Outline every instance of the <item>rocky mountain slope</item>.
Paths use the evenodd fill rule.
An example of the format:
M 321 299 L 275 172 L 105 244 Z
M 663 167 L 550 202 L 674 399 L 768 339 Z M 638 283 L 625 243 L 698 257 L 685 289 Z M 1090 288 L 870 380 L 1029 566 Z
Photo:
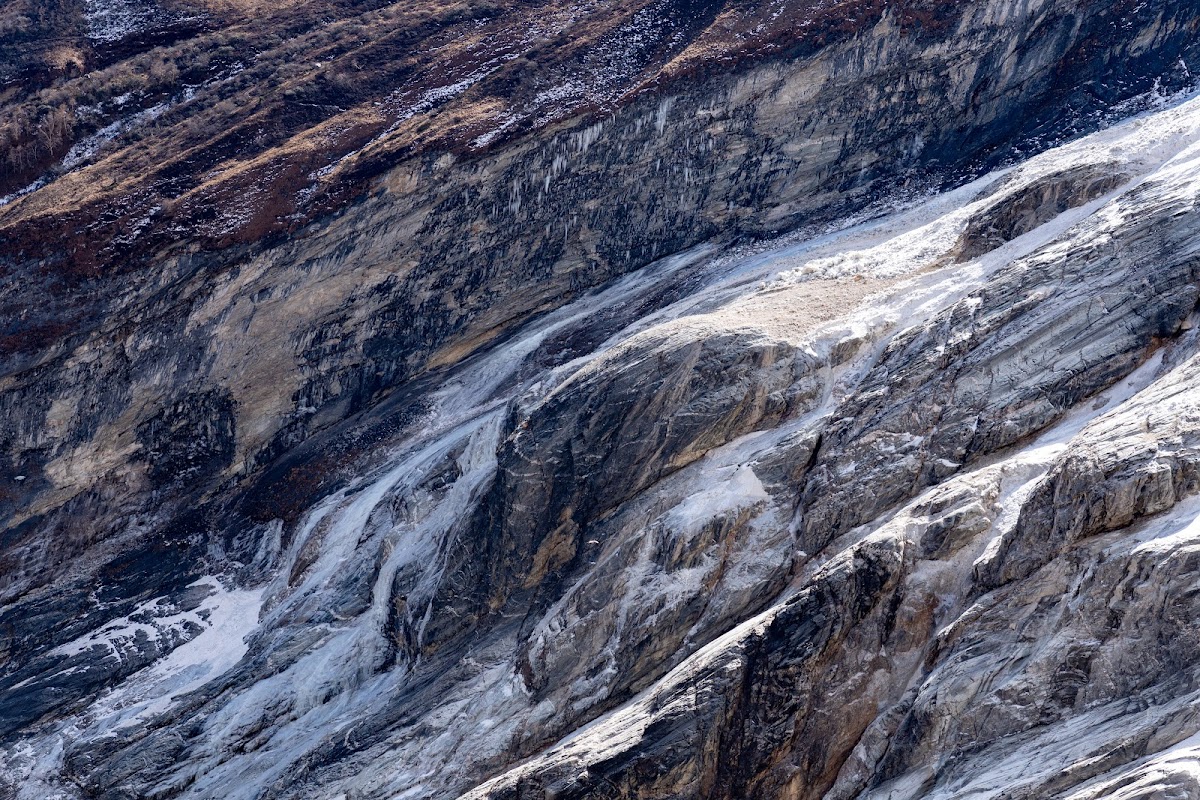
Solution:
M 1190 100 L 1200 9 L 1185 1 L 967 0 L 546 4 L 70 0 L 12 4 L 0 13 L 0 276 L 0 798 L 1119 798 L 1200 797 L 1200 646 L 1192 609 L 1200 477 L 1200 99 Z

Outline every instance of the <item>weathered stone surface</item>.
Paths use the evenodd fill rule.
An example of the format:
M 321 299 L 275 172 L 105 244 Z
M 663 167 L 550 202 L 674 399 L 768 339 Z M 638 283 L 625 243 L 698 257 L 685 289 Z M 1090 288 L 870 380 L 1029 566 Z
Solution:
M 38 798 L 745 798 L 1152 797 L 1155 777 L 1186 794 L 1200 720 L 1194 602 L 1198 473 L 1200 101 L 1142 97 L 1149 114 L 944 193 L 897 201 L 898 184 L 966 183 L 975 167 L 1063 126 L 1151 84 L 1187 80 L 1197 15 L 1193 5 L 982 0 L 958 4 L 797 4 L 773 29 L 765 6 L 666 4 L 651 28 L 674 44 L 646 51 L 614 103 L 491 131 L 504 98 L 537 101 L 532 69 L 517 62 L 448 107 L 473 117 L 433 147 L 406 150 L 407 126 L 317 178 L 324 207 L 296 211 L 289 237 L 263 218 L 217 236 L 199 209 L 259 167 L 157 214 L 127 243 L 148 259 L 118 267 L 111 247 L 70 280 L 21 236 L 43 211 L 68 228 L 86 221 L 50 210 L 89 170 L 0 212 L 13 304 L 30 306 L 0 382 L 4 520 L 0 553 L 0 798 Z M 537 9 L 460 9 L 412 39 L 412 52 L 471 68 Z M 598 5 L 580 18 L 596 32 L 554 68 L 615 59 L 627 9 Z M 775 241 L 734 247 L 729 240 L 823 223 L 870 206 L 872 215 L 839 231 L 812 227 Z M 329 76 L 286 103 L 336 98 Z M 696 70 L 702 55 L 731 58 L 728 69 Z M 320 166 L 284 160 L 294 178 Z
M 949 7 L 843 10 L 852 28 L 824 27 L 834 14 L 808 6 L 773 22 L 761 51 L 744 55 L 734 71 L 664 73 L 651 92 L 635 92 L 607 117 L 570 118 L 484 151 L 437 150 L 406 158 L 390 150 L 359 171 L 379 175 L 367 196 L 278 240 L 270 237 L 213 250 L 204 214 L 234 212 L 254 195 L 234 173 L 224 190 L 180 217 L 151 213 L 153 196 L 109 199 L 117 220 L 95 222 L 82 209 L 57 217 L 38 191 L 5 209 L 7 306 L 22 324 L 2 378 L 3 451 L 10 472 L 27 478 L 5 502 L 6 530 L 27 523 L 46 531 L 88 529 L 84 542 L 57 534 L 60 565 L 45 559 L 6 571 L 6 597 L 16 597 L 102 556 L 81 557 L 94 544 L 120 534 L 129 516 L 177 517 L 200 505 L 208 511 L 193 532 L 201 540 L 228 523 L 208 499 L 247 491 L 292 502 L 254 502 L 255 522 L 293 517 L 328 485 L 296 493 L 291 484 L 315 482 L 308 473 L 286 471 L 266 487 L 256 480 L 301 442 L 372 406 L 428 371 L 458 362 L 521 322 L 599 283 L 698 241 L 769 233 L 836 216 L 890 191 L 910 174 L 944 177 L 1018 140 L 1067 106 L 1096 109 L 1163 76 L 1179 80 L 1197 19 L 1187 2 L 1160 7 L 991 1 Z M 168 493 L 159 492 L 147 445 L 139 436 L 199 396 L 227 398 L 232 418 L 217 427 L 234 440 L 206 445 L 206 474 Z M 1100 103 L 1062 95 L 1089 81 L 1112 87 Z M 76 229 L 110 234 L 103 246 L 76 236 Z M 1124 19 L 1121 38 L 1108 35 L 1116 17 Z M 58 222 L 71 249 L 59 253 Z M 307 468 L 330 473 L 336 460 Z M 504 82 L 488 90 L 505 98 Z M 119 169 L 111 158 L 94 166 Z
M 1177 334 L 1200 297 L 1200 260 L 1192 244 L 1195 224 L 1191 199 L 1148 183 L 1126 193 L 1111 206 L 1111 214 L 1081 223 L 1074 248 L 1048 248 L 1003 269 L 973 293 L 928 321 L 893 338 L 858 391 L 836 411 L 800 500 L 805 516 L 801 533 L 802 548 L 816 552 L 842 532 L 865 522 L 985 454 L 1018 443 L 1088 397 L 1133 370 L 1159 340 Z
M 832 406 L 810 474 L 820 476 L 823 455 L 852 444 L 846 460 L 875 465 L 840 470 L 837 482 L 808 482 L 825 506 L 826 539 L 800 539 L 810 553 L 827 554 L 827 543 L 863 518 L 879 518 L 830 545 L 843 553 L 803 572 L 794 595 L 687 660 L 645 694 L 552 749 L 467 795 L 472 798 L 950 797 L 969 790 L 986 797 L 1061 797 L 1100 775 L 1126 773 L 1131 786 L 1148 786 L 1151 768 L 1185 789 L 1189 754 L 1153 756 L 1194 731 L 1196 686 L 1188 658 L 1197 645 L 1189 624 L 1188 553 L 1194 545 L 1197 380 L 1192 311 L 1196 300 L 1191 214 L 1196 193 L 1175 172 L 1120 195 L 1059 239 L 999 270 L 933 322 L 894 334 L 847 401 Z M 1025 423 L 1042 438 L 973 435 L 982 449 L 925 481 L 913 481 L 905 450 L 881 443 L 870 415 L 850 416 L 845 405 L 897 399 L 914 435 L 974 408 L 960 399 L 932 417 L 921 417 L 932 395 L 923 385 L 933 375 L 954 396 L 956 380 L 968 382 L 977 352 L 1048 367 L 1007 370 L 1008 380 L 991 383 L 1007 395 L 1035 392 L 1088 375 L 1086 348 L 1117 346 L 1108 363 L 1050 414 Z M 1151 287 L 1159 265 L 1179 272 L 1154 296 L 1169 309 L 1168 331 L 1158 330 L 1153 301 L 1112 303 L 1113 312 L 1078 334 L 1077 298 L 1112 298 L 1113 287 Z M 946 333 L 964 306 L 984 309 L 1009 280 L 1023 303 L 999 325 L 973 324 L 965 336 Z M 1081 257 L 1074 270 L 1060 262 L 1054 278 L 1077 291 L 1039 291 L 1019 280 L 1047 258 Z M 987 341 L 1020 313 L 1045 322 L 1018 324 L 1021 334 Z M 1117 355 L 1144 324 L 1136 356 L 1124 362 Z M 1124 254 L 1136 255 L 1118 278 L 1110 272 Z M 1105 242 L 1108 257 L 1095 258 L 1087 242 Z M 859 431 L 836 438 L 853 420 L 865 420 Z M 1065 352 L 1075 355 L 1069 367 L 1054 367 Z M 1144 242 L 1151 229 L 1170 244 Z M 1075 335 L 1087 344 L 1057 349 Z M 890 377 L 890 391 L 874 388 Z

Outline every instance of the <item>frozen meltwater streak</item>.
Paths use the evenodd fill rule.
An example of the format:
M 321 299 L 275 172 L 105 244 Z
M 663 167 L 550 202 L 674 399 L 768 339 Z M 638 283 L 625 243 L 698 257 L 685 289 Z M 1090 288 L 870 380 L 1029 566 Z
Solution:
M 163 784 L 188 784 L 191 797 L 253 798 L 310 753 L 339 736 L 351 736 L 360 722 L 405 689 L 406 663 L 388 629 L 397 595 L 402 594 L 420 636 L 433 596 L 441 584 L 448 547 L 494 473 L 507 402 L 525 386 L 513 381 L 524 362 L 552 335 L 589 324 L 594 314 L 632 301 L 702 265 L 712 248 L 701 247 L 662 261 L 620 279 L 530 323 L 509 340 L 455 369 L 429 397 L 428 412 L 409 439 L 396 447 L 385 468 L 324 500 L 300 523 L 265 594 L 256 649 L 290 654 L 288 667 L 260 679 L 223 703 L 205 720 L 204 745 Z M 503 706 L 519 692 L 510 666 L 480 671 L 461 713 L 477 716 L 493 702 Z M 254 726 L 266 717 L 280 721 L 251 759 L 229 759 L 219 744 Z M 410 775 L 433 776 L 461 742 L 426 742 L 409 762 Z M 494 708 L 495 722 L 480 721 L 498 750 L 511 736 L 511 708 Z
M 519 395 L 554 383 L 648 328 L 733 307 L 735 320 L 754 322 L 761 299 L 808 282 L 870 278 L 886 288 L 828 324 L 834 338 L 862 334 L 866 365 L 886 343 L 886 333 L 923 320 L 967 296 L 1003 265 L 1048 244 L 1110 201 L 1111 194 L 1086 204 L 976 260 L 947 266 L 938 261 L 995 184 L 1015 176 L 1029 181 L 1075 162 L 1118 161 L 1134 184 L 1166 163 L 1178 169 L 1197 139 L 1196 102 L 1151 121 L 1136 121 L 899 211 L 824 235 L 716 256 L 716 247 L 702 246 L 657 262 L 527 323 L 508 339 L 448 370 L 444 381 L 425 398 L 427 412 L 408 437 L 389 451 L 382 467 L 316 504 L 296 527 L 267 585 L 253 590 L 229 588 L 212 578 L 204 615 L 161 618 L 159 628 L 194 623 L 202 633 L 129 679 L 85 710 L 6 754 L 43 798 L 64 790 L 37 781 L 61 768 L 64 750 L 141 729 L 193 695 L 204 700 L 191 725 L 185 754 L 155 789 L 197 799 L 252 800 L 335 746 L 351 754 L 372 747 L 389 768 L 375 775 L 343 775 L 346 789 L 413 798 L 435 796 L 453 784 L 453 764 L 501 754 L 523 726 L 536 726 L 555 710 L 532 703 L 510 652 L 482 653 L 452 689 L 421 709 L 408 726 L 360 743 L 358 733 L 410 687 L 417 650 L 397 640 L 396 617 L 401 614 L 418 642 L 443 582 L 450 548 L 495 474 L 508 404 Z M 786 427 L 732 443 L 683 477 L 701 479 L 665 519 L 672 528 L 699 532 L 711 518 L 768 503 L 768 492 L 750 465 L 752 455 L 788 433 Z M 1012 497 L 1030 485 L 1090 416 L 1071 417 L 1044 436 L 1012 471 Z M 555 337 L 591 332 L 604 314 L 619 321 L 604 329 L 594 352 L 543 368 L 534 357 Z M 130 636 L 159 634 L 138 628 L 140 618 L 115 622 L 64 647 L 64 654 L 122 646 Z M 1136 392 L 1156 366 L 1151 364 L 1109 393 L 1112 408 Z M 668 286 L 679 299 L 666 304 L 651 299 Z M 644 303 L 652 310 L 635 319 L 626 312 Z M 659 587 L 650 583 L 633 596 L 650 597 Z M 813 413 L 824 413 L 835 404 L 831 398 Z M 628 709 L 608 719 L 639 716 Z M 857 375 L 846 368 L 847 391 Z

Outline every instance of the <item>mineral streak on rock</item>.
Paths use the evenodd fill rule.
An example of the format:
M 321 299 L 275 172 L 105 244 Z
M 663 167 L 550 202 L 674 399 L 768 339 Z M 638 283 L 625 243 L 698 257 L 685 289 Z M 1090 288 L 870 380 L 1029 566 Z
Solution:
M 829 798 L 1200 798 L 1200 637 L 1194 624 L 1200 524 L 1200 100 L 1191 96 L 1200 10 L 1189 1 L 1052 0 L 544 3 L 197 0 L 15 0 L 0 12 L 0 781 L 0 800 L 380 798 Z

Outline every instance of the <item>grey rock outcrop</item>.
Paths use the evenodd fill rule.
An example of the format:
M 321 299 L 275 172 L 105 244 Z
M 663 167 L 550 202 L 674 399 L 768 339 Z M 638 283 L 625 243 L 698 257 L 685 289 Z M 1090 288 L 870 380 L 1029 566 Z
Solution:
M 1013 145 L 1070 107 L 1093 112 L 1162 78 L 1183 80 L 1197 19 L 1189 2 L 1132 10 L 1088 1 L 1064 5 L 990 0 L 918 13 L 870 12 L 851 30 L 807 34 L 818 13 L 731 73 L 704 74 L 638 94 L 607 116 L 567 120 L 478 155 L 436 152 L 389 164 L 366 198 L 279 241 L 270 238 L 213 251 L 177 231 L 150 235 L 171 221 L 151 213 L 102 248 L 87 241 L 73 248 L 116 254 L 94 278 L 77 255 L 49 252 L 40 261 L 28 236 L 47 229 L 33 194 L 7 209 L 6 302 L 28 336 L 13 340 L 3 377 L 4 447 L 9 471 L 27 478 L 7 494 L 4 593 L 14 599 L 107 558 L 95 547 L 123 534 L 131 517 L 145 520 L 151 529 L 108 546 L 118 553 L 139 542 L 170 550 L 194 541 L 202 554 L 215 529 L 229 526 L 225 499 L 250 494 L 243 507 L 254 522 L 294 517 L 332 484 L 282 465 L 298 444 L 378 405 L 385 397 L 511 333 L 515 326 L 593 286 L 699 241 L 768 234 L 837 217 L 914 179 L 942 180 Z M 1064 93 L 1087 83 L 1129 87 L 1101 101 Z M 191 465 L 154 457 L 165 446 L 171 454 L 199 446 Z M 36 541 L 55 540 L 54 556 L 38 555 Z M 330 458 L 307 472 L 333 473 L 339 461 Z M 216 402 L 228 420 L 209 420 Z M 1119 15 L 1122 37 L 1107 35 Z M 174 532 L 150 519 L 171 519 Z M 54 276 L 20 281 L 25 273 Z
M 743 798 L 1150 797 L 1152 775 L 1187 794 L 1200 726 L 1194 598 L 1199 482 L 1200 100 L 1142 95 L 1143 115 L 967 183 L 973 170 L 1048 144 L 1029 136 L 1100 124 L 1090 113 L 1165 80 L 1187 80 L 1198 16 L 1194 5 L 982 0 L 959 4 L 843 4 L 845 30 L 814 3 L 798 29 L 765 40 L 725 72 L 671 72 L 612 104 L 448 151 L 361 156 L 368 194 L 279 238 L 214 242 L 164 234 L 167 210 L 133 238 L 150 261 L 84 280 L 30 315 L 77 314 L 91 321 L 13 343 L 0 384 L 8 483 L 0 553 L 0 798 L 52 798 Z M 58 274 L 18 237 L 37 192 L 0 215 L 13 304 L 31 306 L 44 285 L 12 276 Z M 693 34 L 698 48 L 745 8 L 731 6 Z M 805 225 L 780 239 L 734 245 Z
M 1195 285 L 1192 189 L 1181 191 L 1177 173 L 1130 188 L 1047 245 L 1005 266 L 930 322 L 893 335 L 851 400 L 941 405 L 924 383 L 932 373 L 951 388 L 979 386 L 968 366 L 978 354 L 1004 353 L 1012 364 L 1057 364 L 1058 344 L 1079 335 L 1072 362 L 1042 370 L 1007 369 L 1008 380 L 984 382 L 1009 396 L 1073 384 L 1080 395 L 1046 406 L 1011 439 L 974 423 L 969 440 L 991 444 L 945 467 L 949 474 L 915 481 L 911 453 L 893 442 L 932 429 L 943 416 L 973 411 L 961 398 L 933 418 L 910 411 L 895 418 L 926 426 L 876 433 L 872 414 L 851 416 L 835 405 L 827 418 L 834 433 L 864 420 L 838 481 L 811 482 L 800 529 L 829 531 L 806 545 L 816 555 L 786 598 L 687 660 L 646 693 L 549 751 L 467 795 L 471 798 L 629 797 L 953 797 L 965 792 L 984 797 L 1148 797 L 1160 778 L 1186 797 L 1195 756 L 1186 742 L 1197 722 L 1189 568 L 1197 505 Z M 1025 302 L 1010 305 L 1033 321 L 1020 327 L 1027 340 L 982 323 L 956 331 L 951 323 L 1008 282 Z M 1166 323 L 1151 301 L 1118 303 L 1111 287 L 1147 287 L 1166 252 L 1176 254 L 1180 278 L 1155 296 L 1169 308 Z M 1043 291 L 1044 282 L 1023 285 L 1032 264 L 1056 263 L 1055 279 L 1089 292 Z M 1095 259 L 1085 242 L 1111 243 L 1109 253 L 1136 255 L 1120 280 L 1111 278 L 1112 257 Z M 1090 318 L 1073 309 L 1079 296 L 1127 310 Z M 873 390 L 883 376 L 914 374 L 913 384 Z M 1120 212 L 1126 203 L 1144 201 L 1160 215 Z M 905 352 L 918 368 L 883 370 Z M 1036 334 L 1051 320 L 1054 349 Z M 1182 237 L 1163 249 L 1154 243 L 1158 234 L 1173 235 Z M 838 439 L 825 435 L 820 450 L 837 453 Z M 1088 344 L 1104 368 L 1089 371 Z M 826 503 L 822 517 L 812 513 L 814 495 Z M 1115 222 L 1125 233 L 1096 229 Z

